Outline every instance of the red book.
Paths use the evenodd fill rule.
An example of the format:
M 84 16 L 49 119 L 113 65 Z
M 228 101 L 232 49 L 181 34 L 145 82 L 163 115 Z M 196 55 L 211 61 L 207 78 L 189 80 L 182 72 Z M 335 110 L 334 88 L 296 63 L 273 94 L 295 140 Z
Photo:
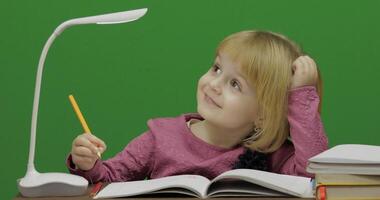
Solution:
M 326 200 L 326 186 L 322 185 L 319 185 L 317 188 L 316 199 L 319 200 Z

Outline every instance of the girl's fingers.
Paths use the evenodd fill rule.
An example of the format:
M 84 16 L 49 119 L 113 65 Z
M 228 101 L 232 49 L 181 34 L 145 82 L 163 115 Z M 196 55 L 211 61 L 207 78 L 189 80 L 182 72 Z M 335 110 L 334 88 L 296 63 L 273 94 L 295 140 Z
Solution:
M 318 73 L 317 66 L 314 60 L 308 56 L 307 59 L 308 64 L 310 67 L 310 73 L 311 75 L 314 79 L 318 77 Z
M 98 147 L 98 152 L 101 154 L 105 152 L 106 148 L 107 147 Z
M 299 63 L 300 63 L 298 67 L 300 75 L 301 74 L 307 74 L 311 73 L 316 69 L 316 65 L 313 60 L 314 59 L 312 59 L 308 56 L 302 56 L 300 57 L 299 58 Z
M 301 57 L 300 61 L 302 64 L 303 69 L 307 69 L 307 68 L 309 64 L 307 58 L 307 56 L 302 56 L 304 57 Z
M 314 71 L 316 66 L 313 61 L 310 57 L 306 57 L 305 61 L 307 62 L 307 65 L 310 70 Z
M 86 134 L 86 136 L 89 140 L 91 142 L 94 144 L 96 144 L 97 147 L 102 147 L 104 150 L 106 147 L 106 146 L 104 142 L 100 139 L 94 135 L 90 134 Z
M 89 140 L 87 135 L 90 135 L 88 134 L 83 134 L 79 136 L 74 140 L 74 146 L 78 147 L 81 146 L 85 147 L 92 151 L 93 153 L 97 154 L 98 150 L 97 146 Z
M 91 157 L 89 158 L 97 157 L 96 153 L 95 155 L 94 152 L 87 148 L 83 146 L 79 146 L 75 148 L 74 147 L 72 154 L 73 152 L 76 156 L 85 157 Z
M 95 163 L 96 161 L 96 159 L 95 158 L 87 157 L 78 156 L 76 157 L 75 158 L 74 163 L 83 163 L 81 164 L 88 163 Z M 74 157 L 73 158 L 74 160 Z
M 316 82 L 318 77 L 317 65 L 315 63 L 313 59 L 306 55 L 297 58 L 294 62 L 292 68 L 293 76 L 291 82 L 291 88 L 295 88 L 304 86 L 309 85 L 315 85 Z
M 292 66 L 293 74 L 297 71 L 300 66 L 301 68 L 302 63 L 301 62 L 300 56 L 299 58 L 297 58 L 294 62 Z

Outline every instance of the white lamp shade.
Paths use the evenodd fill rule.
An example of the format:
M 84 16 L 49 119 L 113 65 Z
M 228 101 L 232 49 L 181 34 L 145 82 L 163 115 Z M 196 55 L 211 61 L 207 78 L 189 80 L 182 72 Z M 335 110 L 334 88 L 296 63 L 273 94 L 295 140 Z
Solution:
M 74 25 L 87 24 L 109 24 L 124 23 L 136 20 L 145 15 L 147 11 L 147 7 L 142 9 L 138 9 L 136 10 L 126 11 L 113 13 L 94 16 L 79 18 L 73 19 L 66 21 L 56 28 L 55 32 L 56 34 L 60 34 L 63 30 L 69 27 Z

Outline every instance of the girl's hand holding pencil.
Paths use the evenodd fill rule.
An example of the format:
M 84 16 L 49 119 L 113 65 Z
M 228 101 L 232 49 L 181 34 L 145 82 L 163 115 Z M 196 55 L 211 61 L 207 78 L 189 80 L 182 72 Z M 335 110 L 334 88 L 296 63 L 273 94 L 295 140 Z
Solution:
M 72 144 L 72 148 L 71 153 L 73 162 L 79 169 L 84 170 L 90 170 L 94 165 L 97 160 L 106 149 L 106 145 L 102 140 L 91 134 L 91 132 L 73 96 L 70 94 L 69 99 L 78 118 L 81 123 L 82 127 L 83 127 L 84 133 L 80 135 L 75 138 Z
M 84 170 L 88 170 L 92 169 L 95 163 L 99 158 L 98 154 L 104 152 L 106 148 L 106 146 L 104 142 L 95 136 L 91 134 L 90 134 L 85 133 L 80 135 L 75 138 L 72 144 L 72 148 L 71 153 L 73 162 L 79 169 Z

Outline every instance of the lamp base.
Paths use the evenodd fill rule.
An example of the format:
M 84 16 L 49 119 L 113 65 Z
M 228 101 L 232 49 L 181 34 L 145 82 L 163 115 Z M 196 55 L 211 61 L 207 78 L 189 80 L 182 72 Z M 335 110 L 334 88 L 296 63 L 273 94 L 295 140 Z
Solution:
M 57 196 L 76 196 L 85 194 L 87 190 L 88 181 L 82 177 L 75 175 L 63 173 L 39 173 L 35 171 L 33 173 L 29 173 L 24 177 L 18 180 L 18 188 L 21 194 L 26 197 L 34 197 Z

